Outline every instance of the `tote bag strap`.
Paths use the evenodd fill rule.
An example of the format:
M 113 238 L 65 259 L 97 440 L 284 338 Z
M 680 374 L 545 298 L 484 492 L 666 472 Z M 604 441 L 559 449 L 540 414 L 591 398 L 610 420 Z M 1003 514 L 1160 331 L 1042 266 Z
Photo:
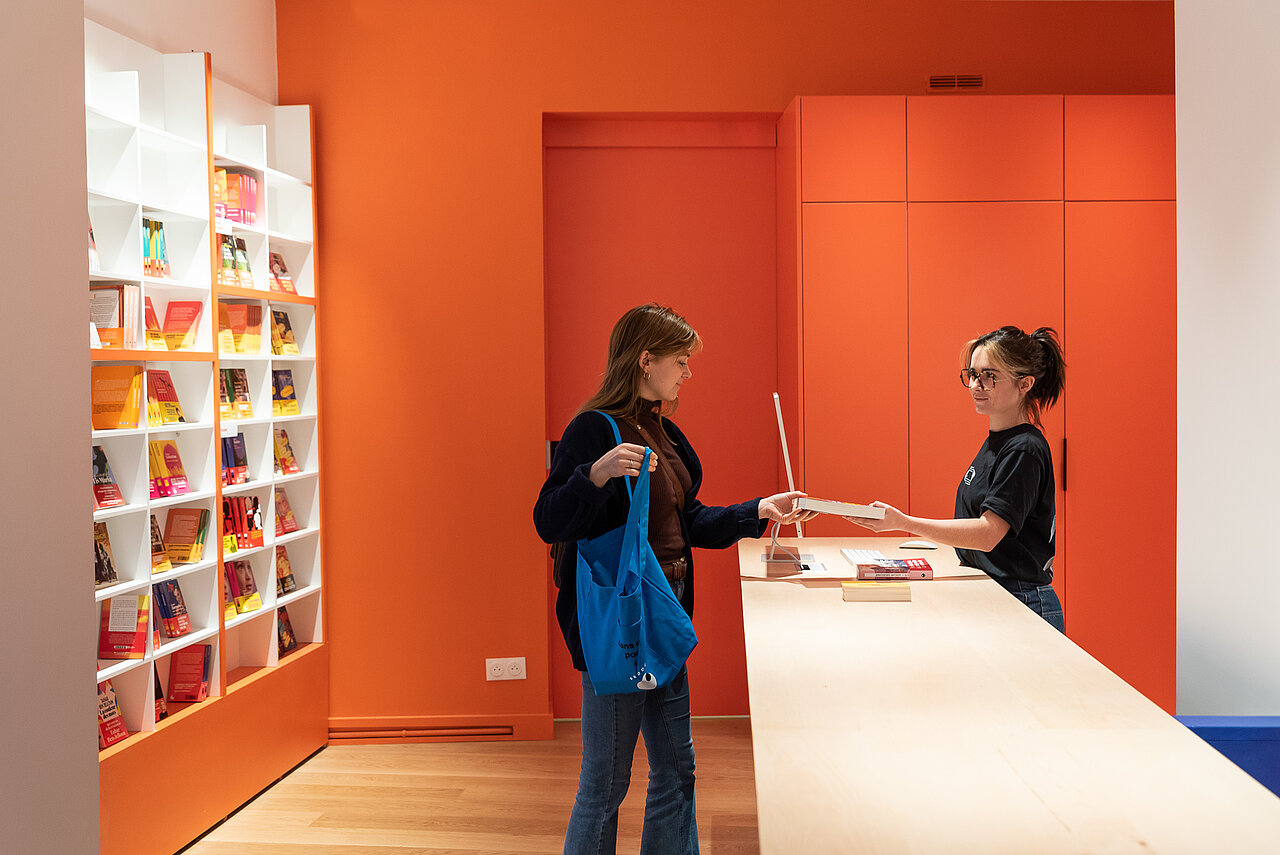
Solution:
M 647 447 L 633 493 L 629 477 L 623 477 L 630 501 L 630 506 L 622 544 L 622 557 L 618 583 L 620 588 L 631 590 L 638 582 L 642 565 L 642 548 L 648 545 L 649 499 L 650 477 L 649 466 L 650 456 L 656 452 Z M 622 442 L 618 426 L 613 417 L 602 411 L 596 410 L 610 422 L 617 445 Z M 624 573 L 633 575 L 633 584 L 624 584 L 622 577 Z
M 593 410 L 606 418 L 611 426 L 615 441 L 615 445 L 620 445 L 622 441 L 617 423 L 612 416 L 605 412 L 600 410 Z M 630 500 L 633 497 L 632 486 L 629 478 L 624 476 L 623 480 Z

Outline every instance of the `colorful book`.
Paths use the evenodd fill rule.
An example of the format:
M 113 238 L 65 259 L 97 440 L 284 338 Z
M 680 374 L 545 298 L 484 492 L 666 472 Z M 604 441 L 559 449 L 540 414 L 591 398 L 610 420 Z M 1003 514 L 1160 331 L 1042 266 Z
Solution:
M 226 218 L 227 206 L 227 169 L 220 167 L 214 167 L 214 187 L 213 191 L 214 201 L 214 217 L 220 219 Z
M 136 317 L 140 308 L 140 286 L 123 283 L 99 283 L 89 286 L 89 304 L 90 320 L 96 331 L 102 348 L 133 349 L 137 347 L 137 330 Z
M 856 563 L 858 580 L 892 581 L 929 580 L 933 578 L 933 570 L 928 561 L 922 558 L 893 559 L 885 558 Z
M 273 428 L 275 463 L 275 470 L 282 474 L 290 474 L 299 473 L 301 469 L 290 443 L 286 429 L 282 428 Z
M 300 410 L 295 391 L 291 369 L 272 369 L 272 400 L 273 416 L 281 416 L 298 415 Z
M 253 409 L 246 370 L 242 368 L 222 368 L 220 374 L 221 414 L 223 419 L 253 419 Z
M 278 544 L 275 549 L 276 559 L 276 587 L 277 595 L 282 595 L 295 591 L 297 586 L 286 547 Z
M 238 433 L 234 436 L 221 437 L 222 455 L 222 482 L 224 486 L 229 485 L 248 483 L 250 479 L 247 454 L 247 450 L 243 433 Z
M 152 575 L 172 570 L 172 563 L 167 552 L 160 526 L 155 514 L 150 514 L 151 567 Z
M 204 701 L 208 696 L 211 659 L 211 644 L 193 644 L 178 650 L 170 655 L 167 700 L 171 703 L 187 703 Z
M 97 684 L 98 694 L 98 704 L 97 713 L 99 744 L 100 750 L 124 739 L 129 735 L 121 713 L 114 688 L 110 680 L 106 680 Z
M 224 563 L 228 581 L 232 588 L 237 613 L 244 613 L 260 609 L 262 604 L 260 594 L 253 575 L 251 562 L 244 560 L 234 560 Z
M 162 329 L 165 340 L 169 350 L 190 350 L 195 348 L 198 330 L 199 320 L 203 310 L 203 302 L 198 300 L 171 300 L 167 305 Z
M 222 287 L 239 287 L 240 283 L 235 265 L 235 240 L 232 235 L 224 234 L 217 234 L 220 264 L 217 275 L 217 284 Z
M 845 581 L 841 582 L 842 594 L 842 600 L 850 602 L 911 602 L 911 591 L 909 583 L 897 581 L 862 581 Z
M 94 430 L 131 429 L 139 427 L 139 417 L 143 404 L 143 368 L 139 365 L 114 365 L 96 364 L 91 367 L 91 386 L 92 426 Z
M 154 601 L 161 628 L 167 638 L 175 638 L 190 633 L 193 627 L 178 580 L 170 579 L 153 584 Z
M 274 491 L 276 526 L 276 536 L 299 530 L 299 526 L 291 507 L 285 489 L 277 486 Z
M 207 534 L 209 518 L 209 512 L 206 508 L 186 507 L 175 507 L 168 510 L 163 538 L 167 554 L 173 564 L 186 564 L 199 562 L 203 554 L 203 548 Z
M 92 486 L 95 510 L 125 505 L 126 502 L 112 470 L 103 446 L 95 445 L 92 448 Z
M 300 355 L 300 350 L 287 311 L 274 308 L 271 312 L 272 317 L 271 336 L 271 349 L 273 355 Z
M 168 710 L 164 691 L 161 684 L 158 670 L 153 670 L 154 686 L 155 721 L 159 722 L 168 716 Z
M 224 624 L 229 621 L 235 618 L 238 613 L 235 602 L 236 593 L 231 580 L 231 574 L 228 568 L 225 562 L 223 566 L 224 571 L 223 588 L 224 616 Z
M 237 276 L 242 287 L 251 288 L 256 287 L 251 268 L 246 241 L 240 237 L 235 237 L 235 246 L 234 257 Z
M 102 602 L 101 608 L 98 659 L 144 659 L 149 625 L 150 595 L 135 595 L 129 595 L 111 598 Z
M 148 398 L 150 402 L 153 398 L 159 420 L 156 425 L 183 423 L 186 421 L 174 382 L 168 370 L 151 368 L 146 371 Z
M 277 610 L 278 650 L 279 657 L 283 655 L 298 648 L 298 641 L 285 606 L 280 606 Z
M 150 296 L 144 298 L 145 341 L 147 350 L 160 351 L 166 351 L 168 347 L 163 334 L 163 329 L 155 310 Z
M 113 584 L 119 581 L 114 562 L 107 522 L 94 522 L 94 547 L 95 587 L 99 588 Z
M 270 288 L 275 291 L 292 294 L 296 294 L 297 292 L 282 255 L 272 251 L 269 255 L 270 267 Z
M 165 497 L 185 494 L 190 492 L 190 487 L 178 448 L 176 440 L 171 439 L 149 440 L 151 476 L 157 488 L 159 497 Z

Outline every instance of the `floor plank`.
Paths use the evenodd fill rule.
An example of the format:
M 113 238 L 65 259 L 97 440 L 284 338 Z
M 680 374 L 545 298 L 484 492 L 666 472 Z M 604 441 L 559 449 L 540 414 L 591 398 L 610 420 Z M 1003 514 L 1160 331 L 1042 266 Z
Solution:
M 183 855 L 478 855 L 516 855 L 560 852 L 576 788 L 580 753 L 578 722 L 556 722 L 553 740 L 530 742 L 479 742 L 332 746 L 324 749 L 183 851 Z M 699 833 L 703 855 L 751 855 L 758 850 L 750 722 L 745 719 L 694 719 Z M 641 744 L 633 764 L 632 785 L 620 813 L 618 852 L 637 852 L 639 847 L 647 766 Z

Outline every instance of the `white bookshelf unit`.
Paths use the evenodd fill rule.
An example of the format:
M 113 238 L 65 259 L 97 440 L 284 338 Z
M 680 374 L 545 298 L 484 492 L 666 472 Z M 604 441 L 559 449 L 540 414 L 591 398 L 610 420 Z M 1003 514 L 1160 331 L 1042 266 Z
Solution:
M 319 747 L 327 740 L 327 650 L 323 643 L 314 217 L 310 107 L 270 105 L 216 80 L 208 53 L 162 54 L 86 19 L 85 68 L 88 217 L 97 251 L 89 256 L 89 286 L 120 284 L 136 289 L 141 299 L 119 322 L 133 342 L 90 349 L 90 365 L 128 365 L 170 372 L 186 421 L 177 424 L 149 425 L 144 398 L 136 424 L 91 432 L 91 445 L 104 449 L 126 503 L 93 512 L 108 531 L 118 580 L 94 590 L 99 606 L 116 597 L 152 595 L 151 627 L 159 626 L 152 585 L 165 579 L 179 581 L 193 629 L 175 638 L 149 631 L 142 658 L 98 661 L 97 680 L 111 680 L 130 736 L 100 751 L 102 852 L 176 851 Z M 199 508 L 209 514 L 208 534 L 199 560 L 155 574 L 151 559 L 151 519 L 163 530 L 174 508 Z M 169 715 L 157 722 L 154 694 L 156 678 L 167 692 L 170 656 L 192 643 L 212 646 L 208 700 L 169 705 Z M 182 350 L 147 349 L 144 298 L 162 322 L 170 301 L 197 301 L 201 307 L 193 346 Z M 149 488 L 149 441 L 175 441 L 191 491 L 157 499 Z M 252 216 L 226 218 L 215 204 L 215 173 L 224 169 L 252 175 L 258 187 Z M 255 304 L 263 320 L 257 348 L 237 353 L 220 334 L 221 308 L 230 304 Z M 241 612 L 226 609 L 224 562 L 246 561 L 258 592 L 258 606 Z M 237 544 L 223 511 L 236 498 L 257 499 L 262 529 L 261 545 Z M 244 369 L 253 417 L 222 412 L 222 369 Z M 144 266 L 144 220 L 163 221 L 169 271 L 161 276 Z M 248 481 L 224 485 L 222 439 L 242 434 L 248 458 Z M 241 241 L 251 272 L 229 285 L 221 271 L 222 235 Z M 299 413 L 273 415 L 271 376 L 284 368 L 291 371 Z M 272 313 L 287 316 L 298 353 L 272 352 Z M 276 470 L 275 435 L 285 430 L 301 470 L 287 475 Z M 298 529 L 277 535 L 275 496 L 286 493 Z M 286 550 L 296 588 L 277 591 L 277 546 Z M 278 290 L 270 271 L 273 252 L 284 260 L 296 294 Z M 285 609 L 298 647 L 280 654 L 280 610 Z M 154 796 L 154 784 L 176 765 L 183 769 L 178 784 Z

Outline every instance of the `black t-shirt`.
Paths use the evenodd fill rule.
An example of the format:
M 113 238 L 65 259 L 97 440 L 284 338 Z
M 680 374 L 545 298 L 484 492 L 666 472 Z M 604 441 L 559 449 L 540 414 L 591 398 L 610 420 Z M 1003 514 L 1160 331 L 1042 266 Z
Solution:
M 956 549 L 961 564 L 981 569 L 996 580 L 1018 580 L 1043 585 L 1052 582 L 1056 519 L 1054 472 L 1049 444 L 1034 425 L 1022 424 L 1006 430 L 990 432 L 957 490 L 954 518 L 980 518 L 985 510 L 990 510 L 1008 523 L 1011 528 L 994 549 L 987 553 L 965 549 Z

